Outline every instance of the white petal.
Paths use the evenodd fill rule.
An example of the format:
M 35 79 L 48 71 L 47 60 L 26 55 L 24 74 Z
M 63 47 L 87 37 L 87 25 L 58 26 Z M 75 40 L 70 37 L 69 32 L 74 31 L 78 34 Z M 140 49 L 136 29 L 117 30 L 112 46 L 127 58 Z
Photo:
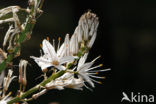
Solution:
M 76 55 L 78 52 L 79 51 L 78 46 L 78 39 L 77 35 L 79 34 L 73 34 L 70 41 L 70 53 L 71 51 L 72 55 Z
M 96 34 L 96 31 L 89 42 L 88 47 L 91 48 L 94 43 L 94 42 L 96 38 L 97 32 Z
M 54 66 L 59 70 L 65 70 L 66 68 L 65 67 L 61 65 L 56 65 L 58 66 Z
M 88 54 L 89 53 L 85 53 L 85 55 L 81 57 L 78 64 L 78 68 L 82 66 L 85 62 L 87 58 Z
M 80 74 L 81 77 L 93 87 L 95 87 L 93 82 L 91 81 L 90 77 L 84 74 Z
M 70 47 L 69 34 L 67 34 L 65 38 L 64 44 L 65 52 L 64 56 L 69 56 L 70 54 Z
M 52 59 L 57 59 L 57 55 L 54 48 L 50 43 L 50 42 L 45 39 L 44 39 L 42 43 L 43 45 L 42 50 L 43 48 L 44 54 L 46 54 Z
M 64 46 L 64 42 L 59 49 L 58 48 L 57 55 L 59 57 L 63 57 L 65 51 Z
M 75 29 L 77 29 L 76 33 L 78 36 L 78 42 L 81 42 L 82 40 L 82 36 L 83 32 L 80 26 L 79 26 Z
M 75 58 L 72 56 L 66 56 L 64 57 L 63 57 L 59 60 L 60 64 L 63 64 L 69 62 L 73 62 Z
M 37 64 L 41 67 L 42 70 L 47 68 L 48 67 L 52 66 L 52 64 L 47 60 L 42 57 L 39 58 L 32 56 L 29 58 L 33 58 Z
M 93 62 L 88 62 L 90 63 L 86 63 L 81 66 L 77 68 L 77 71 L 83 72 L 88 71 L 88 70 L 93 64 Z

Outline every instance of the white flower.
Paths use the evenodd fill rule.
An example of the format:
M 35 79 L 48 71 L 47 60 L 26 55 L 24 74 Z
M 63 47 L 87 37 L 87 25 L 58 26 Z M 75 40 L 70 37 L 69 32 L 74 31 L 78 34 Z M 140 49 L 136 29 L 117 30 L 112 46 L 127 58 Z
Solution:
M 68 51 L 68 49 L 66 49 L 70 46 L 65 43 L 70 43 L 65 41 L 63 45 L 56 51 L 55 52 L 54 46 L 49 43 L 50 42 L 44 39 L 42 43 L 42 50 L 43 48 L 44 55 L 38 58 L 33 56 L 30 57 L 33 58 L 35 61 L 41 68 L 43 70 L 49 67 L 53 66 L 60 70 L 65 70 L 65 67 L 61 64 L 69 63 L 67 62 L 72 62 L 74 61 L 74 57 L 72 56 L 65 55 L 64 53 Z
M 97 66 L 91 67 L 94 63 L 99 57 L 95 58 L 93 61 L 86 63 L 85 62 L 87 58 L 88 54 L 87 52 L 83 57 L 81 57 L 78 64 L 77 71 L 79 77 L 82 78 L 87 82 L 93 87 L 95 87 L 93 82 L 101 83 L 97 81 L 92 78 L 105 78 L 103 77 L 96 76 L 97 72 L 107 71 L 111 69 L 97 70 L 92 70 L 94 69 L 102 66 L 102 64 L 101 64 Z
M 69 88 L 70 88 L 78 90 L 84 90 L 82 88 L 84 85 L 84 81 L 80 78 L 77 79 L 72 77 L 72 78 L 66 81 L 65 80 L 66 86 L 64 87 Z
M 84 85 L 84 81 L 80 78 L 77 79 L 73 77 L 75 76 L 72 76 L 75 74 L 66 72 L 64 75 L 52 81 L 47 84 L 46 83 L 46 88 L 49 89 L 54 89 L 63 90 L 66 86 L 66 88 L 70 88 L 80 90 L 82 90 L 82 88 Z

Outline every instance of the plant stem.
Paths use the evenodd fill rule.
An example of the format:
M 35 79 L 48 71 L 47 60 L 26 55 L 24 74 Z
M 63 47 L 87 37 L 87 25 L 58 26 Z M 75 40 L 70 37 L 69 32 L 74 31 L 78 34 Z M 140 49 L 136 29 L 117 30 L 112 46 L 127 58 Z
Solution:
M 35 92 L 39 90 L 41 85 L 43 88 L 46 84 L 53 80 L 54 80 L 59 77 L 63 75 L 65 72 L 64 70 L 61 71 L 57 72 L 57 73 L 52 75 L 47 79 L 43 81 L 39 84 L 25 92 L 20 96 L 18 96 L 12 99 L 8 102 L 6 103 L 8 104 L 12 104 L 20 101 L 25 98 L 29 95 L 30 95 Z
M 27 18 L 28 18 L 27 23 L 26 21 L 25 29 L 22 30 L 19 36 L 20 36 L 18 40 L 17 41 L 17 45 L 14 47 L 13 52 L 12 52 L 8 55 L 7 59 L 4 60 L 0 65 L 0 72 L 1 74 L 2 70 L 4 70 L 7 66 L 13 59 L 16 55 L 20 49 L 22 43 L 26 40 L 27 36 L 31 35 L 32 31 L 34 27 L 35 23 L 33 23 L 37 20 L 35 19 L 36 13 L 34 16 L 34 12 L 37 10 L 34 10 L 34 5 L 32 6 L 30 6 L 30 13 Z M 37 2 L 40 2 L 41 0 L 37 0 Z M 42 5 L 43 5 L 43 1 L 42 0 Z

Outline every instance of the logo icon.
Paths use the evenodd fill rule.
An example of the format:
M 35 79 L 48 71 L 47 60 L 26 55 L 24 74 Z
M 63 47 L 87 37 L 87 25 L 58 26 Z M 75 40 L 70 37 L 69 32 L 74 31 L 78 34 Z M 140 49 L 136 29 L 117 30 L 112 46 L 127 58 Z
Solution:
M 125 101 L 132 102 L 148 102 L 149 103 L 154 102 L 155 98 L 154 99 L 154 95 L 150 95 L 142 94 L 139 92 L 137 93 L 131 92 L 131 95 L 129 96 L 124 92 L 122 92 L 123 98 L 122 96 L 121 102 Z
M 122 97 L 121 102 L 124 100 L 131 102 L 131 100 L 130 100 L 125 92 L 121 93 L 123 94 L 123 99 Z

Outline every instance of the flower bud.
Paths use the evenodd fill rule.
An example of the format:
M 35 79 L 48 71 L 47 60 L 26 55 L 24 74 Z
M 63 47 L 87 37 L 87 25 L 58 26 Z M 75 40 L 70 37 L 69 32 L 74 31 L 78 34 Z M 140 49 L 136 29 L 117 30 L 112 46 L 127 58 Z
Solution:
M 29 62 L 25 60 L 21 60 L 19 64 L 19 83 L 20 83 L 24 86 L 26 86 L 27 82 L 26 77 L 26 68 L 28 63 Z

